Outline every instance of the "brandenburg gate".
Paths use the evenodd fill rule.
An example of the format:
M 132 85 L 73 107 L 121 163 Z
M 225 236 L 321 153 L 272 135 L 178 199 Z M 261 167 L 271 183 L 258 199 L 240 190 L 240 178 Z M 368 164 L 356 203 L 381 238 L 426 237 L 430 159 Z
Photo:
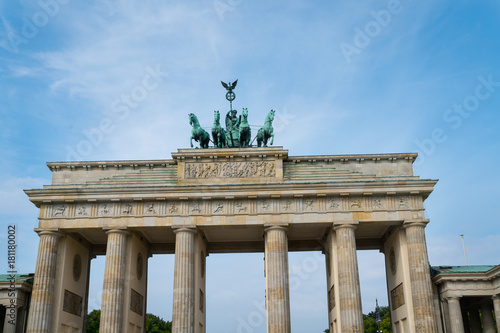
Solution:
M 157 254 L 175 254 L 172 321 L 174 333 L 201 333 L 206 331 L 206 256 L 211 253 L 264 252 L 265 258 L 267 333 L 290 333 L 290 310 L 288 252 L 323 250 L 327 275 L 326 293 L 330 332 L 364 332 L 357 257 L 356 250 L 375 249 L 385 253 L 388 296 L 393 328 L 399 327 L 401 332 L 437 332 L 433 295 L 424 230 L 428 221 L 425 217 L 423 202 L 433 190 L 436 180 L 422 179 L 414 175 L 412 166 L 417 154 L 392 154 L 325 156 L 290 156 L 282 146 L 253 148 L 180 149 L 167 160 L 77 162 L 47 163 L 53 174 L 52 185 L 26 191 L 31 201 L 40 209 L 38 232 L 40 239 L 27 332 L 83 332 L 87 310 L 90 262 L 97 255 L 106 255 L 100 326 L 100 333 L 144 332 L 147 291 L 148 257 Z

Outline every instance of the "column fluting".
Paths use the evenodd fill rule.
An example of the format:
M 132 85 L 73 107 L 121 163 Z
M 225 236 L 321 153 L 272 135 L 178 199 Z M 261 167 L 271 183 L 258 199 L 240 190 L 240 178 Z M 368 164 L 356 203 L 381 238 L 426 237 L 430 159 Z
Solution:
M 267 321 L 268 333 L 291 333 L 290 307 L 289 284 L 288 255 L 287 226 L 270 226 L 265 228 L 265 247 L 266 287 Z
M 126 260 L 126 254 L 128 231 L 121 229 L 111 229 L 106 232 L 108 236 L 107 243 L 105 269 L 102 296 L 100 330 L 101 333 L 121 333 L 125 306 L 124 307 Z
M 408 222 L 403 225 L 406 230 L 408 253 L 408 257 L 414 313 L 415 323 L 415 328 L 417 332 L 437 332 L 437 324 L 435 316 L 431 278 L 425 236 L 425 229 L 426 223 L 422 222 Z
M 194 266 L 195 258 L 195 235 L 198 231 L 193 228 L 180 228 L 173 230 L 176 236 L 175 245 L 174 283 L 173 298 L 172 329 L 172 333 L 194 333 L 195 297 L 195 270 Z
M 356 225 L 343 225 L 335 226 L 337 247 L 338 267 L 338 272 L 340 308 L 341 332 L 364 333 L 360 286 L 356 247 L 355 233 Z
M 38 232 L 40 238 L 37 261 L 35 272 L 29 316 L 27 327 L 27 333 L 49 333 L 51 326 L 52 315 L 54 299 L 57 260 L 58 240 L 60 236 L 58 232 L 51 230 L 42 230 Z

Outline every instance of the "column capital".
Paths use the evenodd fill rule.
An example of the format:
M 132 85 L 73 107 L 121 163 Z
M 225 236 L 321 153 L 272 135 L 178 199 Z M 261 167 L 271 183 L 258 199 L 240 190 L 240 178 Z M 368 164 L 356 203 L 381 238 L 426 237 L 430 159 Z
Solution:
M 416 227 L 420 227 L 425 228 L 426 226 L 430 221 L 428 219 L 425 219 L 421 220 L 410 220 L 404 221 L 404 223 L 402 225 L 403 228 Z
M 500 300 L 500 294 L 496 294 L 492 296 L 492 299 L 495 300 Z
M 264 224 L 264 231 L 277 230 L 283 230 L 286 232 L 288 229 L 289 224 Z
M 349 229 L 356 230 L 358 226 L 358 223 L 351 223 L 347 224 L 341 224 L 335 225 L 333 226 L 333 230 L 337 231 L 337 230 L 346 228 Z
M 188 226 L 173 226 L 172 229 L 175 235 L 176 234 L 179 232 L 189 232 L 195 234 L 198 232 L 197 228 L 193 226 L 194 227 Z
M 39 236 L 46 235 L 51 235 L 56 237 L 60 237 L 64 234 L 58 229 L 49 229 L 35 228 L 34 230 Z
M 127 228 L 122 228 L 124 227 L 118 228 L 112 228 L 106 227 L 102 229 L 106 232 L 105 233 L 109 235 L 110 234 L 114 233 L 123 234 L 127 236 L 130 235 L 130 231 L 127 230 Z
M 446 296 L 445 298 L 447 302 L 452 301 L 460 301 L 461 297 L 461 296 L 452 295 L 450 296 Z

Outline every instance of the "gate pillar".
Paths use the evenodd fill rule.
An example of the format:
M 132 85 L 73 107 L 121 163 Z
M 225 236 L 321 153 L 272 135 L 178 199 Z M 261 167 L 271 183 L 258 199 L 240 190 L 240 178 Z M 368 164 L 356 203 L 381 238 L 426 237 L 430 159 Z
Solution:
M 57 255 L 59 232 L 48 230 L 40 230 L 38 233 L 40 238 L 37 261 L 34 280 L 29 318 L 27 332 L 50 333 L 54 298 L 54 294 L 56 274 Z
M 265 228 L 265 264 L 266 286 L 267 331 L 269 333 L 291 333 L 290 310 L 289 283 L 287 226 L 269 226 Z
M 350 224 L 344 224 L 333 227 L 336 233 L 338 272 L 340 320 L 341 332 L 364 333 L 363 322 L 360 286 L 356 248 L 355 233 L 356 225 Z
M 424 230 L 426 225 L 427 221 L 421 221 L 419 222 L 406 222 L 402 225 L 406 230 L 406 235 L 408 251 L 408 259 L 413 305 L 415 328 L 417 332 L 437 332 L 437 324 L 435 316 L 431 278 Z
M 195 238 L 197 231 L 195 228 L 186 228 L 182 227 L 174 230 L 176 236 L 175 245 L 174 283 L 173 298 L 172 329 L 172 333 L 194 333 L 195 317 Z
M 105 333 L 123 333 L 124 302 L 125 282 L 127 239 L 129 232 L 122 229 L 112 229 L 107 232 L 108 236 L 106 254 L 105 272 L 102 295 L 101 317 L 100 326 L 100 332 Z
M 447 300 L 448 305 L 449 309 L 450 323 L 451 327 L 451 331 L 455 333 L 463 333 L 465 332 L 462 314 L 462 310 L 460 304 L 460 298 L 458 297 L 448 297 Z

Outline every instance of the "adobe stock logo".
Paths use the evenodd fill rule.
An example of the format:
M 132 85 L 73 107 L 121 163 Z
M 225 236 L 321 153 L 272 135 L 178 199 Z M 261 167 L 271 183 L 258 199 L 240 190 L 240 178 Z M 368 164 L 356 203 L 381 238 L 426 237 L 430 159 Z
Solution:
M 75 147 L 66 146 L 66 161 L 81 161 L 92 154 L 94 148 L 102 144 L 106 136 L 111 134 L 116 128 L 116 123 L 125 120 L 130 114 L 132 110 L 137 109 L 142 102 L 159 86 L 168 75 L 168 73 L 162 71 L 159 65 L 155 67 L 147 66 L 144 68 L 146 73 L 140 83 L 132 87 L 128 92 L 122 94 L 111 103 L 110 108 L 112 116 L 102 118 L 97 127 L 82 130 L 82 134 L 86 138 L 79 141 Z
M 229 11 L 229 12 L 233 12 L 237 6 L 238 6 L 244 1 L 242 0 L 215 0 L 213 3 L 215 11 L 216 11 L 221 21 L 223 21 L 225 13 Z
M 354 29 L 355 34 L 352 43 L 341 42 L 339 46 L 347 62 L 350 63 L 354 55 L 358 55 L 371 43 L 373 38 L 377 37 L 382 31 L 385 28 L 392 22 L 394 16 L 400 14 L 404 9 L 399 0 L 389 0 L 385 9 L 377 11 L 371 10 L 369 15 L 373 18 L 365 24 L 363 30 L 356 26 Z
M 11 51 L 15 53 L 19 53 L 19 46 L 22 44 L 27 44 L 38 35 L 40 29 L 47 25 L 52 18 L 59 14 L 60 6 L 69 3 L 70 0 L 45 0 L 37 2 L 41 10 L 34 13 L 31 18 L 25 17 L 22 18 L 23 24 L 19 34 L 11 30 L 7 35 L 11 47 Z
M 472 114 L 480 108 L 482 102 L 484 102 L 491 97 L 496 90 L 500 87 L 500 81 L 494 81 L 491 74 L 486 78 L 481 75 L 476 79 L 480 82 L 476 86 L 473 93 L 464 97 L 461 103 L 456 103 L 450 108 L 446 109 L 442 115 L 443 121 L 454 130 L 458 130 L 463 125 L 464 121 L 469 118 Z M 429 137 L 421 140 L 417 139 L 414 141 L 418 148 L 419 158 L 415 161 L 414 165 L 421 165 L 426 159 L 426 157 L 431 156 L 436 150 L 439 145 L 445 143 L 449 138 L 445 127 L 436 127 L 431 132 Z

